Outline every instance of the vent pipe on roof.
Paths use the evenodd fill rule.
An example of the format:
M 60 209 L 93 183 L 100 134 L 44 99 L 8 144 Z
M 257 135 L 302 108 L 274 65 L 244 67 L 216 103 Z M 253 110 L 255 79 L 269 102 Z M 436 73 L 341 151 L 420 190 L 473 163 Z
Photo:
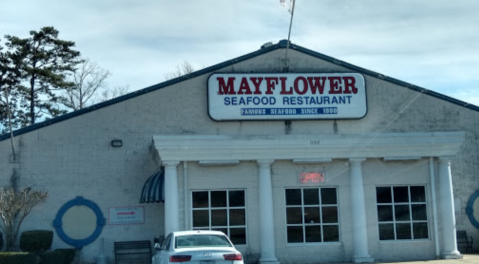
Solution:
M 268 42 L 264 44 L 261 46 L 261 49 L 264 49 L 272 46 L 273 45 L 272 42 Z

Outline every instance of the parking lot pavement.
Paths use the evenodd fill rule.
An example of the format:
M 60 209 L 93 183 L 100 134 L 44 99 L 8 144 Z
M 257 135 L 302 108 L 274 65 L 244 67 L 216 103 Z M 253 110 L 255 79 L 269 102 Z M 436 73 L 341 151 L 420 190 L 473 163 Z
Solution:
M 409 264 L 479 264 L 479 254 L 464 254 L 462 259 L 446 259 L 434 260 L 422 261 L 402 262 L 378 262 L 375 264 L 392 264 L 396 263 Z

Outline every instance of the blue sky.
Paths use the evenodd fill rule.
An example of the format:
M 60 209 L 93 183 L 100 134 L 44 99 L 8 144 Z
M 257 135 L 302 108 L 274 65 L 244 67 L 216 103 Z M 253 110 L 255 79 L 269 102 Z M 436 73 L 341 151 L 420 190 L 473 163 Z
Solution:
M 262 44 L 287 39 L 290 15 L 278 0 L 200 0 L 141 0 L 95 0 L 70 1 L 52 0 L 0 0 L 0 38 L 7 34 L 27 38 L 29 30 L 38 30 L 44 26 L 53 26 L 60 31 L 60 38 L 73 41 L 81 54 L 113 73 L 108 82 L 110 86 L 129 85 L 132 91 L 165 81 L 167 74 L 173 72 L 178 65 L 187 60 L 197 70 L 258 50 Z M 479 15 L 479 1 L 464 0 L 297 0 L 290 41 L 301 46 L 382 74 L 426 88 L 479 106 Z

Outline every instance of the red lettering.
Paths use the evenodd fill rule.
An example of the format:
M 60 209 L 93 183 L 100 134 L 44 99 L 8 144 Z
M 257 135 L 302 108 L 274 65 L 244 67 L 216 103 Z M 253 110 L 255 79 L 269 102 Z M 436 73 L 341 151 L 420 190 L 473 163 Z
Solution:
M 218 90 L 219 88 L 218 94 L 231 94 L 233 95 L 237 93 L 234 90 L 234 82 L 235 78 L 234 77 L 228 78 L 227 85 L 225 82 L 224 78 L 220 77 L 217 77 L 218 83 Z
M 308 89 L 308 83 L 305 77 L 299 77 L 295 79 L 294 84 L 294 89 L 297 94 L 302 95 L 306 93 L 307 93 Z M 302 80 L 303 84 L 302 90 L 300 90 L 299 83 L 300 80 L 301 82 Z
M 272 90 L 276 89 L 275 88 L 275 86 L 278 82 L 278 78 L 276 77 L 265 77 L 265 79 L 267 83 L 267 89 L 266 94 L 273 94 Z
M 238 94 L 252 94 L 252 92 L 249 86 L 249 84 L 247 78 L 243 77 L 241 82 L 240 87 L 237 93 Z
M 260 90 L 260 85 L 263 79 L 262 77 L 256 78 L 258 77 L 251 77 L 250 79 L 253 83 L 255 87 L 254 95 L 255 94 L 262 94 Z
M 310 173 L 301 173 L 299 179 L 301 183 L 306 183 L 311 182 L 315 183 L 320 182 L 324 182 L 324 173 L 308 172 Z
M 308 182 L 308 173 L 301 173 L 300 176 L 300 182 L 304 183 Z
M 328 77 L 328 79 L 330 83 L 330 89 L 329 94 L 340 94 L 342 93 L 341 78 L 339 77 Z
M 285 77 L 280 77 L 281 85 L 282 88 L 280 94 L 291 94 L 293 93 L 292 88 L 291 86 L 287 92 L 286 87 L 286 82 L 287 78 Z
M 314 93 L 315 95 L 316 91 L 319 91 L 319 94 L 323 94 L 324 90 L 324 86 L 326 82 L 326 77 L 308 77 L 309 86 L 313 95 Z
M 343 77 L 344 85 L 345 88 L 343 93 L 346 94 L 351 94 L 351 92 L 355 94 L 357 94 L 358 90 L 355 86 L 355 78 L 353 77 Z

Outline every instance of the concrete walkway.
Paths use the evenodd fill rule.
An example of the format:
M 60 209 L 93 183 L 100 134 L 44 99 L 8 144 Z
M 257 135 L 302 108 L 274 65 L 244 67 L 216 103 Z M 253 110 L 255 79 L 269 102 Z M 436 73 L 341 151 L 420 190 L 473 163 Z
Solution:
M 464 254 L 462 259 L 445 259 L 435 260 L 421 261 L 401 262 L 377 262 L 378 264 L 382 263 L 387 264 L 399 263 L 404 264 L 479 264 L 479 255 L 477 254 Z

